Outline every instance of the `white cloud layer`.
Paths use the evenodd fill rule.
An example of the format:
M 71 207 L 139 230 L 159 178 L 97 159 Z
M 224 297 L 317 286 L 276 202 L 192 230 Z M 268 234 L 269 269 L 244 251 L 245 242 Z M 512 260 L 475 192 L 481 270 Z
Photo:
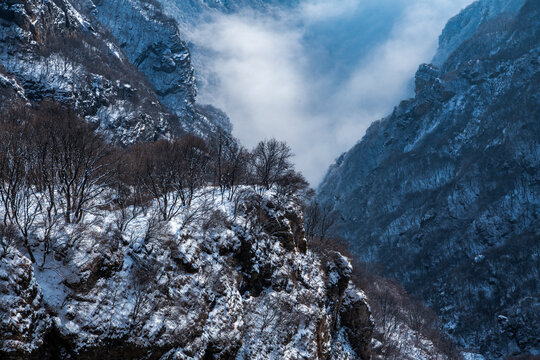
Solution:
M 342 0 L 338 1 L 320 0 L 303 1 L 299 7 L 299 13 L 302 19 L 309 22 L 322 21 L 326 21 L 353 13 L 360 5 L 360 1 L 356 0 Z
M 430 61 L 436 49 L 438 36 L 447 20 L 471 0 L 350 0 L 307 0 L 291 11 L 269 14 L 250 11 L 233 14 L 213 16 L 211 21 L 196 28 L 189 35 L 191 41 L 206 54 L 199 59 L 214 80 L 200 89 L 200 101 L 214 104 L 223 109 L 230 117 L 234 125 L 234 134 L 247 146 L 253 146 L 261 139 L 273 137 L 287 141 L 293 149 L 297 166 L 314 186 L 320 182 L 328 167 L 339 154 L 348 149 L 362 137 L 369 124 L 389 113 L 400 100 L 411 95 L 409 85 L 419 64 Z M 358 59 L 353 59 L 353 70 L 337 76 L 332 69 L 339 66 L 344 57 L 328 55 L 332 62 L 324 66 L 317 66 L 321 56 L 318 40 L 324 41 L 346 54 L 350 43 L 332 44 L 333 37 L 340 39 L 339 32 L 348 31 L 341 26 L 343 18 L 354 16 L 360 21 L 369 16 L 365 11 L 368 1 L 373 6 L 385 5 L 397 9 L 398 16 L 391 17 L 390 31 Z M 320 22 L 326 22 L 327 33 L 310 38 L 310 33 Z M 382 17 L 374 21 L 390 21 Z M 348 36 L 365 36 L 360 33 Z

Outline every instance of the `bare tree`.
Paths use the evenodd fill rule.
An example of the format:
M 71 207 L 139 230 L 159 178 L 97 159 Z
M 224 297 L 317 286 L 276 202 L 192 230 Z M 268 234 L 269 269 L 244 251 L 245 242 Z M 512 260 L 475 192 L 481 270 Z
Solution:
M 330 203 L 321 203 L 314 201 L 305 209 L 305 229 L 307 238 L 312 240 L 317 238 L 323 242 L 330 235 L 335 224 L 338 218 L 338 214 L 336 210 L 335 211 Z
M 157 142 L 149 144 L 140 144 L 135 146 L 130 149 L 132 162 L 130 164 L 136 170 L 136 177 L 135 181 L 139 183 L 146 192 L 156 201 L 158 210 L 161 214 L 162 220 L 168 220 L 179 211 L 181 204 L 180 194 L 173 192 L 179 170 L 179 163 L 181 160 L 173 149 L 172 143 L 165 140 L 161 140 Z
M 211 150 L 212 162 L 214 177 L 214 183 L 220 188 L 222 197 L 224 196 L 225 190 L 229 190 L 228 197 L 231 201 L 238 186 L 239 185 L 246 182 L 247 172 L 247 166 L 249 158 L 249 154 L 247 150 L 240 145 L 235 139 L 227 138 L 221 135 L 212 142 L 213 146 Z
M 253 169 L 253 175 L 256 184 L 262 186 L 268 190 L 274 185 L 279 178 L 292 168 L 292 164 L 290 160 L 293 155 L 290 148 L 285 142 L 281 142 L 275 139 L 271 139 L 269 140 L 261 141 L 252 152 L 251 164 Z
M 190 206 L 195 194 L 196 190 L 206 185 L 206 181 L 209 170 L 210 159 L 205 141 L 202 139 L 192 135 L 187 135 L 177 139 L 174 143 L 174 148 L 181 160 L 180 163 L 181 167 L 177 183 L 174 189 L 182 194 L 182 201 L 184 205 Z
M 111 208 L 117 210 L 115 214 L 115 223 L 119 232 L 124 232 L 130 223 L 144 212 L 148 202 L 148 198 L 143 190 L 143 186 L 137 175 L 136 162 L 132 157 L 132 153 L 123 149 L 119 149 L 115 154 L 116 160 L 112 163 L 116 164 L 113 176 L 111 180 L 110 186 L 113 198 L 111 202 Z
M 51 227 L 56 221 L 56 217 L 58 213 L 57 202 L 56 198 L 58 181 L 57 174 L 58 164 L 56 163 L 57 157 L 54 153 L 56 149 L 54 138 L 50 135 L 54 126 L 53 122 L 55 118 L 55 114 L 59 111 L 58 107 L 52 104 L 44 103 L 41 111 L 35 114 L 32 125 L 33 129 L 32 134 L 32 138 L 36 159 L 36 164 L 35 179 L 38 190 L 42 193 L 43 199 L 43 206 L 46 213 L 46 226 Z
M 67 223 L 73 222 L 77 223 L 81 221 L 85 212 L 89 211 L 97 205 L 92 203 L 107 187 L 111 174 L 111 149 L 100 136 L 96 134 L 90 126 L 72 112 L 57 105 L 49 105 L 46 109 L 47 115 L 39 125 L 43 135 L 39 139 L 39 148 L 40 160 L 45 170 L 40 174 L 44 187 L 48 189 L 50 205 L 54 208 L 58 205 L 54 199 L 55 192 L 61 195 L 64 218 Z M 52 183 L 56 186 L 55 191 L 50 189 Z
M 17 231 L 14 226 L 10 224 L 6 226 L 0 223 L 0 245 L 2 249 L 2 253 L 0 256 L 0 258 L 8 256 L 11 248 L 17 239 L 18 235 Z
M 309 184 L 302 174 L 293 170 L 290 170 L 281 176 L 276 180 L 276 184 L 277 196 L 279 201 L 285 201 L 293 196 L 309 189 Z
M 8 225 L 8 222 L 16 226 L 20 232 L 32 262 L 36 262 L 29 243 L 29 238 L 30 230 L 36 219 L 39 213 L 39 195 L 32 183 L 34 164 L 33 153 L 27 138 L 29 135 L 28 127 L 23 124 L 9 124 L 3 123 L 0 132 L 0 197 L 4 206 L 4 225 Z
M 138 145 L 132 148 L 134 163 L 137 170 L 137 177 L 144 188 L 157 202 L 157 206 L 163 221 L 169 220 L 174 216 L 178 214 L 182 207 L 189 207 L 198 189 L 205 185 L 208 171 L 209 158 L 205 143 L 202 139 L 189 135 L 173 141 L 161 140 L 151 144 Z

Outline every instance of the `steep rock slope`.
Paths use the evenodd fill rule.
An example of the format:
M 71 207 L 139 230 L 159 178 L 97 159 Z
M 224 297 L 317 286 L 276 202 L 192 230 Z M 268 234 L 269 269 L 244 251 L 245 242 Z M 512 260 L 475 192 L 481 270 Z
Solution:
M 370 359 L 370 345 L 373 327 L 365 295 L 349 282 L 352 270 L 349 261 L 337 252 L 328 252 L 323 258 L 306 248 L 301 209 L 295 199 L 280 200 L 270 192 L 262 195 L 247 186 L 231 201 L 224 200 L 210 188 L 202 191 L 193 204 L 168 222 L 159 222 L 153 216 L 153 211 L 142 212 L 122 231 L 114 224 L 120 213 L 101 211 L 82 226 L 66 226 L 53 236 L 52 253 L 43 267 L 31 264 L 21 249 L 9 248 L 0 256 L 0 340 L 0 357 L 9 359 L 17 358 L 55 359 L 62 358 L 95 359 L 139 358 L 160 359 Z
M 11 74 L 24 90 L 25 97 L 34 102 L 50 98 L 73 107 L 90 122 L 94 123 L 100 132 L 107 134 L 111 141 L 126 144 L 136 141 L 147 141 L 176 131 L 174 118 L 160 103 L 153 88 L 124 55 L 110 34 L 98 23 L 90 21 L 67 0 L 17 0 L 0 3 L 0 61 L 6 73 Z
M 184 131 L 196 134 L 203 137 L 220 132 L 225 134 L 230 133 L 231 129 L 230 121 L 225 117 L 206 111 L 196 104 L 196 86 L 190 52 L 180 35 L 177 22 L 173 19 L 165 15 L 161 6 L 158 1 L 138 0 L 87 0 L 81 1 L 81 6 L 86 9 L 98 19 L 101 24 L 110 30 L 131 62 L 145 75 L 155 88 L 157 95 L 162 103 L 179 118 L 179 125 Z
M 385 274 L 399 279 L 409 291 L 421 296 L 443 317 L 448 331 L 464 346 L 475 349 L 492 358 L 538 350 L 540 327 L 537 314 L 540 310 L 539 292 L 540 226 L 540 2 L 529 0 L 513 18 L 505 14 L 479 27 L 475 34 L 456 49 L 440 69 L 431 65 L 421 65 L 416 75 L 416 97 L 400 104 L 390 116 L 374 123 L 360 142 L 332 166 L 319 189 L 319 201 L 332 203 L 341 214 L 336 232 L 348 239 L 358 257 L 369 262 L 383 264 Z
M 435 66 L 441 66 L 452 52 L 458 48 L 463 42 L 471 38 L 480 26 L 489 21 L 504 14 L 510 17 L 515 15 L 526 0 L 478 0 L 466 8 L 456 16 L 449 20 L 442 33 L 439 38 L 439 47 L 432 61 Z
M 195 112 L 193 107 L 196 93 L 189 51 L 181 39 L 175 22 L 164 15 L 160 10 L 159 6 L 149 1 L 140 1 L 132 0 L 120 1 L 96 0 L 91 5 L 92 12 L 101 23 L 110 30 L 131 62 L 137 66 L 148 78 L 155 88 L 158 95 L 164 104 L 173 108 L 179 117 L 193 118 Z
M 25 103 L 29 101 L 26 97 L 24 89 L 18 82 L 15 78 L 6 72 L 0 64 L 0 111 L 4 110 L 6 106 L 8 106 L 12 103 Z

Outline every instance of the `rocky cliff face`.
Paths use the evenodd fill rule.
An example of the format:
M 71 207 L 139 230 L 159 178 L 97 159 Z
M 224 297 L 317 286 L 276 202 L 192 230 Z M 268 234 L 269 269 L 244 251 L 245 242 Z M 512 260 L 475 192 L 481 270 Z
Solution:
M 439 47 L 432 61 L 433 65 L 440 66 L 443 64 L 453 51 L 457 49 L 461 44 L 473 36 L 480 26 L 491 20 L 501 16 L 513 17 L 518 13 L 525 0 L 478 0 L 466 8 L 456 16 L 449 20 L 442 33 L 439 38 Z
M 44 99 L 53 99 L 74 108 L 90 122 L 94 123 L 100 132 L 107 134 L 111 141 L 125 144 L 137 141 L 148 141 L 175 131 L 173 117 L 160 103 L 152 87 L 124 55 L 114 39 L 99 23 L 91 22 L 68 1 L 59 0 L 28 1 L 27 0 L 3 2 L 0 6 L 0 20 L 2 28 L 0 35 L 0 61 L 6 73 L 11 75 L 24 91 L 24 97 L 36 103 Z
M 154 87 L 161 102 L 180 119 L 179 125 L 184 131 L 204 137 L 219 132 L 230 135 L 231 125 L 227 117 L 204 111 L 196 104 L 196 86 L 190 52 L 180 35 L 177 22 L 172 18 L 165 15 L 160 3 L 156 1 L 130 0 L 121 1 L 105 0 L 96 0 L 86 3 L 86 7 L 106 28 L 110 30 L 131 62 L 147 77 Z
M 87 6 L 103 26 L 110 30 L 129 59 L 139 70 L 145 74 L 154 87 L 161 101 L 187 122 L 192 122 L 195 116 L 195 111 L 194 107 L 196 92 L 189 51 L 181 38 L 175 21 L 165 16 L 156 2 L 144 1 L 129 0 L 125 1 L 97 0 L 92 2 Z
M 33 103 L 46 99 L 53 99 L 76 109 L 78 113 L 92 123 L 113 142 L 127 144 L 188 132 L 204 137 L 220 133 L 230 137 L 231 126 L 228 117 L 210 106 L 202 107 L 195 103 L 196 89 L 189 51 L 180 37 L 177 23 L 164 15 L 159 2 L 127 0 L 120 1 L 60 0 L 21 0 L 5 2 L 0 5 L 0 20 L 2 24 L 0 47 L 0 60 L 5 72 L 13 77 L 24 90 L 25 97 Z
M 540 2 L 531 0 L 526 2 L 517 14 L 510 16 L 506 13 L 479 26 L 475 33 L 452 52 L 442 66 L 421 65 L 416 75 L 416 96 L 396 107 L 390 116 L 374 123 L 360 142 L 333 165 L 319 189 L 319 200 L 332 203 L 341 214 L 336 232 L 348 239 L 358 257 L 369 262 L 383 264 L 385 274 L 401 280 L 407 289 L 420 296 L 436 309 L 446 323 L 447 330 L 465 347 L 475 349 L 492 358 L 538 350 L 540 326 L 536 315 L 540 310 L 539 290 L 540 226 Z M 468 14 L 483 3 L 475 3 L 450 23 Z M 515 2 L 503 2 L 511 8 Z
M 52 253 L 42 267 L 32 263 L 23 255 L 24 251 L 11 247 L 0 257 L 0 309 L 2 325 L 0 329 L 0 356 L 9 359 L 29 358 L 44 359 L 72 358 L 85 359 L 105 358 L 189 359 L 370 359 L 370 345 L 373 326 L 365 295 L 350 283 L 351 265 L 347 259 L 334 251 L 323 257 L 307 250 L 300 208 L 293 199 L 285 204 L 269 193 L 262 195 L 245 187 L 233 201 L 222 201 L 207 188 L 188 211 L 183 212 L 168 222 L 156 222 L 150 210 L 135 219 L 122 231 L 115 227 L 116 212 L 101 211 L 83 227 L 68 226 L 53 234 Z

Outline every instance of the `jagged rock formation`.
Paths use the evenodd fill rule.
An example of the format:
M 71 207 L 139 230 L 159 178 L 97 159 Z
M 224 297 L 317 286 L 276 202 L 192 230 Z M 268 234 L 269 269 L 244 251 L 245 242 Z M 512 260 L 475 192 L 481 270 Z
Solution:
M 205 138 L 212 134 L 221 133 L 230 135 L 231 127 L 229 119 L 225 116 L 203 111 L 196 103 L 196 86 L 190 52 L 180 35 L 177 21 L 165 15 L 160 3 L 156 1 L 134 0 L 115 1 L 111 0 L 88 0 L 86 7 L 104 26 L 110 30 L 131 62 L 136 65 L 139 70 L 144 73 L 155 88 L 160 101 L 173 113 L 179 117 L 181 126 L 183 130 Z
M 165 16 L 158 4 L 148 1 L 126 0 L 127 1 L 95 0 L 91 4 L 90 10 L 102 24 L 112 32 L 126 55 L 137 68 L 144 73 L 155 88 L 160 100 L 180 117 L 192 122 L 195 115 L 194 107 L 196 92 L 189 51 L 181 38 L 175 21 Z
M 0 62 L 7 73 L 12 75 L 24 90 L 25 97 L 34 102 L 50 98 L 73 107 L 85 118 L 92 123 L 113 142 L 126 144 L 136 141 L 148 141 L 167 134 L 174 130 L 173 118 L 159 102 L 152 87 L 123 54 L 113 38 L 97 23 L 90 23 L 70 2 L 63 0 L 43 0 L 37 1 L 21 0 L 0 3 L 0 19 L 2 30 L 0 34 Z
M 177 23 L 164 15 L 159 3 L 150 1 L 123 0 L 119 1 L 59 0 L 20 0 L 1 3 L 0 8 L 0 19 L 2 27 L 0 42 L 0 61 L 6 73 L 12 75 L 24 90 L 26 98 L 34 103 L 50 98 L 75 108 L 80 115 L 93 124 L 114 143 L 128 144 L 140 141 L 148 141 L 185 132 L 189 132 L 205 138 L 219 133 L 230 137 L 231 125 L 226 115 L 208 105 L 203 107 L 195 103 L 196 89 L 189 49 L 180 37 Z
M 319 201 L 332 202 L 341 215 L 336 232 L 348 239 L 359 259 L 383 264 L 385 274 L 400 279 L 409 291 L 419 295 L 437 310 L 445 322 L 447 330 L 464 346 L 480 351 L 490 359 L 538 350 L 540 326 L 537 315 L 540 310 L 539 290 L 540 226 L 540 2 L 528 0 L 514 17 L 505 13 L 486 22 L 452 52 L 441 67 L 421 65 L 416 75 L 416 97 L 399 104 L 390 116 L 374 123 L 360 142 L 333 165 L 319 189 Z M 461 19 L 476 14 L 476 9 L 490 2 L 474 4 L 451 22 L 450 29 Z M 492 3 L 507 6 L 512 8 L 517 2 L 508 1 Z M 442 46 L 451 37 L 447 27 Z
M 18 251 L 14 251 L 9 256 L 0 258 L 0 286 L 2 290 L 0 297 L 0 311 L 3 315 L 1 322 L 1 340 L 3 348 L 10 348 L 14 352 L 22 354 L 28 353 L 35 349 L 34 345 L 36 341 L 41 343 L 49 324 L 49 318 L 45 310 L 42 306 L 43 298 L 33 273 L 32 262 Z M 13 321 L 16 316 L 17 320 Z
M 350 283 L 351 266 L 348 260 L 338 253 L 321 256 L 307 250 L 300 207 L 293 198 L 284 203 L 268 192 L 262 196 L 250 188 L 244 188 L 233 201 L 222 201 L 209 189 L 201 194 L 193 205 L 168 222 L 157 222 L 150 211 L 134 219 L 123 232 L 116 228 L 114 220 L 120 213 L 102 210 L 82 226 L 66 226 L 53 236 L 52 253 L 42 267 L 29 261 L 22 250 L 12 247 L 2 253 L 0 260 L 0 307 L 2 323 L 0 330 L 0 357 L 10 359 L 26 358 L 47 359 L 67 358 L 90 359 L 140 358 L 164 359 L 370 359 L 370 345 L 373 326 L 364 294 Z

